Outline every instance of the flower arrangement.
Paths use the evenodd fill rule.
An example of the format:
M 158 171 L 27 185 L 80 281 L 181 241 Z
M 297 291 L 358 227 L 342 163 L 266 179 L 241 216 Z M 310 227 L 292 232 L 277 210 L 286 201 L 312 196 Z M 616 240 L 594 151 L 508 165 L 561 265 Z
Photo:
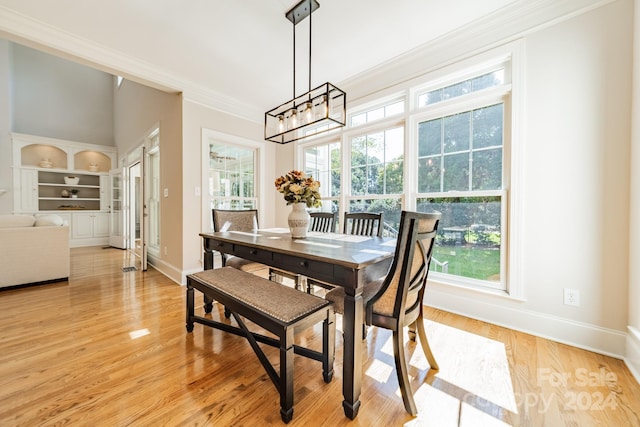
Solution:
M 285 175 L 280 177 L 275 180 L 275 187 L 280 193 L 284 194 L 284 198 L 288 205 L 296 203 L 305 203 L 308 208 L 321 207 L 321 197 L 319 192 L 320 182 L 312 178 L 311 176 L 307 177 L 305 173 L 301 171 L 292 170 Z

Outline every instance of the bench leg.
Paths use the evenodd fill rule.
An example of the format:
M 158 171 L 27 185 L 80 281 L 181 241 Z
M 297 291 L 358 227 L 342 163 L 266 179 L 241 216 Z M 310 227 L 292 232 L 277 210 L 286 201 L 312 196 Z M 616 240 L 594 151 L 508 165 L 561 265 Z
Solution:
M 293 328 L 287 328 L 280 341 L 280 385 L 279 389 L 280 393 L 281 415 L 283 422 L 287 423 L 293 418 L 293 379 L 294 371 L 293 367 L 294 359 L 294 337 Z
M 323 366 L 323 378 L 326 384 L 327 383 L 331 382 L 334 374 L 333 367 L 335 356 L 335 314 L 333 310 L 328 310 L 328 316 L 323 322 L 323 356 L 322 360 Z
M 186 297 L 186 328 L 187 332 L 192 332 L 194 328 L 194 290 L 188 280 L 187 284 Z

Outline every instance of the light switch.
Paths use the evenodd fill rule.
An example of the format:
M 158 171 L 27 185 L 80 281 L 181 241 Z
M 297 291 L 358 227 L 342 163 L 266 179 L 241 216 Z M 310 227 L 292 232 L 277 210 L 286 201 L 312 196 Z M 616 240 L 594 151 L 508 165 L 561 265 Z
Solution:
M 200 196 L 201 194 L 201 188 L 198 186 L 196 186 L 194 190 L 194 193 L 196 197 Z
M 164 196 L 165 198 L 169 196 L 169 192 L 168 188 L 165 188 L 164 191 Z

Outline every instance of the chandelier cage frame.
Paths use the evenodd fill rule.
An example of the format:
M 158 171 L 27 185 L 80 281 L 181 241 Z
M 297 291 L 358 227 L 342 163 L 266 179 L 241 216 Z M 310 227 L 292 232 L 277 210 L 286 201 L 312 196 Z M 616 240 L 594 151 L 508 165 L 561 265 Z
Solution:
M 293 99 L 282 104 L 266 112 L 265 117 L 264 138 L 268 141 L 284 144 L 330 131 L 346 125 L 346 93 L 331 83 L 327 82 L 313 89 L 311 87 L 312 14 L 320 6 L 317 0 L 302 0 L 287 12 L 285 16 L 293 25 Z M 295 54 L 295 41 L 296 25 L 309 16 L 309 91 L 296 97 L 295 84 L 295 67 L 296 63 Z

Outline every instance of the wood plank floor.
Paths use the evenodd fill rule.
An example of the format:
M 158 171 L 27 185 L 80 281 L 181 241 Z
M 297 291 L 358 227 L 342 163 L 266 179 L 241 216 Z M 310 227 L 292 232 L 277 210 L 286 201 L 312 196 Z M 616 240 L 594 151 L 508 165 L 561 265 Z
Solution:
M 185 289 L 154 270 L 123 272 L 122 267 L 133 265 L 125 251 L 94 247 L 72 249 L 72 272 L 70 281 L 0 292 L 0 426 L 50 426 L 59 425 L 106 426 L 254 426 L 281 425 L 278 394 L 245 339 L 197 325 L 190 335 L 185 329 Z M 427 334 L 441 370 L 430 371 L 418 345 L 409 341 L 406 346 L 411 357 L 410 368 L 419 414 L 415 419 L 405 412 L 397 387 L 390 333 L 373 327 L 363 345 L 365 354 L 361 412 L 355 421 L 345 418 L 341 405 L 342 357 L 341 335 L 337 333 L 336 376 L 331 384 L 324 384 L 319 363 L 295 356 L 295 407 L 291 426 L 554 426 L 640 426 L 640 388 L 622 361 L 438 310 L 427 309 Z M 319 346 L 321 333 L 317 327 L 300 336 L 304 345 Z M 276 357 L 275 349 L 266 349 L 268 355 Z M 217 305 L 212 315 L 221 316 Z

